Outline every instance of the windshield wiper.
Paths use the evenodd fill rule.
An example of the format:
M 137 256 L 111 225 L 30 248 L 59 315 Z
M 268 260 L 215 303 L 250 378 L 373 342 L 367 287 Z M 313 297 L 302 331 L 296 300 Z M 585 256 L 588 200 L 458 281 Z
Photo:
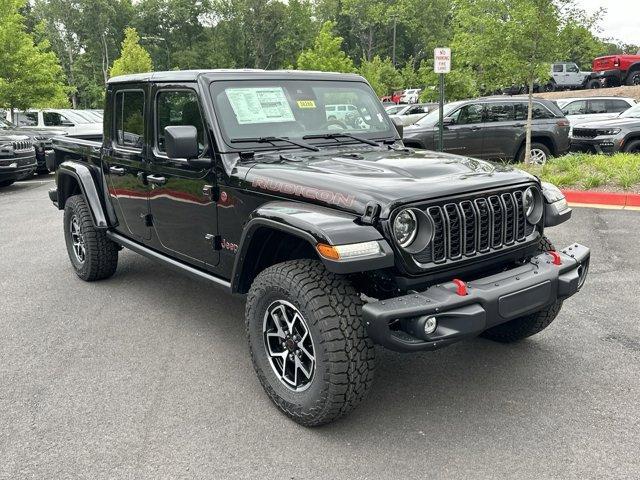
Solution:
M 359 136 L 347 133 L 340 133 L 336 132 L 334 133 L 318 134 L 306 135 L 301 138 L 306 139 L 328 139 L 349 138 L 369 145 L 376 146 L 380 147 L 380 144 L 372 140 L 367 139 Z
M 260 143 L 269 143 L 274 144 L 274 142 L 279 141 L 284 142 L 304 148 L 313 151 L 320 151 L 320 149 L 310 144 L 289 139 L 290 138 L 271 136 L 267 136 L 263 137 L 256 137 L 238 138 L 234 138 L 230 139 L 230 143 L 235 143 L 251 142 Z

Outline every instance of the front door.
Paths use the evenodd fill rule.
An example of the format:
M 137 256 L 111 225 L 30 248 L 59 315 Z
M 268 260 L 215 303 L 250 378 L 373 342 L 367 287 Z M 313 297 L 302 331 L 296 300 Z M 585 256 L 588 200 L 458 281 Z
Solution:
M 525 126 L 522 120 L 516 120 L 514 104 L 510 102 L 497 101 L 497 102 L 487 104 L 486 109 L 484 129 L 483 154 L 483 158 L 496 159 L 513 160 L 513 154 L 514 146 L 518 141 Z
M 448 116 L 453 119 L 454 123 L 450 125 L 446 126 L 444 138 L 444 151 L 451 153 L 479 158 L 483 157 L 483 143 L 484 131 L 483 126 L 484 106 L 481 104 L 468 104 Z
M 146 171 L 145 150 L 145 85 L 137 89 L 127 85 L 127 89 L 115 91 L 108 97 L 113 104 L 113 112 L 111 130 L 111 145 L 104 149 L 103 153 L 108 179 L 108 188 L 119 222 L 118 229 L 121 233 L 139 240 L 148 240 L 151 234 L 150 227 L 148 195 L 149 187 L 143 179 Z
M 169 87 L 155 87 L 153 108 L 155 121 L 153 137 L 150 171 L 147 180 L 151 186 L 150 199 L 150 209 L 153 220 L 153 226 L 160 248 L 184 261 L 200 267 L 215 266 L 219 260 L 219 252 L 216 248 L 215 239 L 217 232 L 217 208 L 215 198 L 216 179 L 212 168 L 201 168 L 190 166 L 185 159 L 171 159 L 166 154 L 164 130 L 166 126 L 194 125 L 198 132 L 201 157 L 212 157 L 212 152 L 202 118 L 202 111 L 198 97 L 193 85 L 173 86 Z

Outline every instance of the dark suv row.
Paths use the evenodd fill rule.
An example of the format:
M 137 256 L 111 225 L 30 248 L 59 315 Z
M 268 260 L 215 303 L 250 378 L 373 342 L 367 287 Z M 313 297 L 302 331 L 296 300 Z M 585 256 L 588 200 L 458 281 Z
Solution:
M 526 98 L 520 99 L 500 97 L 489 97 L 451 103 L 444 106 L 444 151 L 478 158 L 523 161 L 525 154 L 524 150 L 528 105 Z M 532 160 L 536 163 L 545 163 L 549 157 L 563 155 L 569 150 L 569 122 L 555 103 L 547 100 L 534 99 L 533 104 L 532 144 L 531 148 Z M 439 112 L 436 110 L 424 117 L 415 124 L 404 128 L 404 142 L 406 146 L 436 150 L 437 145 Z

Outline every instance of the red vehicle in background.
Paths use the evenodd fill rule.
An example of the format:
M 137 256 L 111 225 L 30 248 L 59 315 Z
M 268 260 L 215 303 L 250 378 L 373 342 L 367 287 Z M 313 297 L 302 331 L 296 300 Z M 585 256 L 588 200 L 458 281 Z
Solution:
M 637 55 L 626 54 L 614 55 L 599 57 L 594 60 L 592 65 L 593 77 L 601 80 L 603 86 L 609 87 L 625 85 L 640 85 L 640 51 Z

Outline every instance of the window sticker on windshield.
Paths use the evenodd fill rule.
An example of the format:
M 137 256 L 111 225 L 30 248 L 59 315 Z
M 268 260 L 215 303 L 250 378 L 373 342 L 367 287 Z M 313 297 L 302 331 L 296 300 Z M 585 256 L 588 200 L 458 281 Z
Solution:
M 282 122 L 287 122 L 296 121 L 282 87 L 257 87 L 253 88 L 229 88 L 224 90 L 236 116 L 238 123 L 242 125 L 247 124 Z
M 297 103 L 298 108 L 303 109 L 315 109 L 316 105 L 314 100 L 298 100 Z

